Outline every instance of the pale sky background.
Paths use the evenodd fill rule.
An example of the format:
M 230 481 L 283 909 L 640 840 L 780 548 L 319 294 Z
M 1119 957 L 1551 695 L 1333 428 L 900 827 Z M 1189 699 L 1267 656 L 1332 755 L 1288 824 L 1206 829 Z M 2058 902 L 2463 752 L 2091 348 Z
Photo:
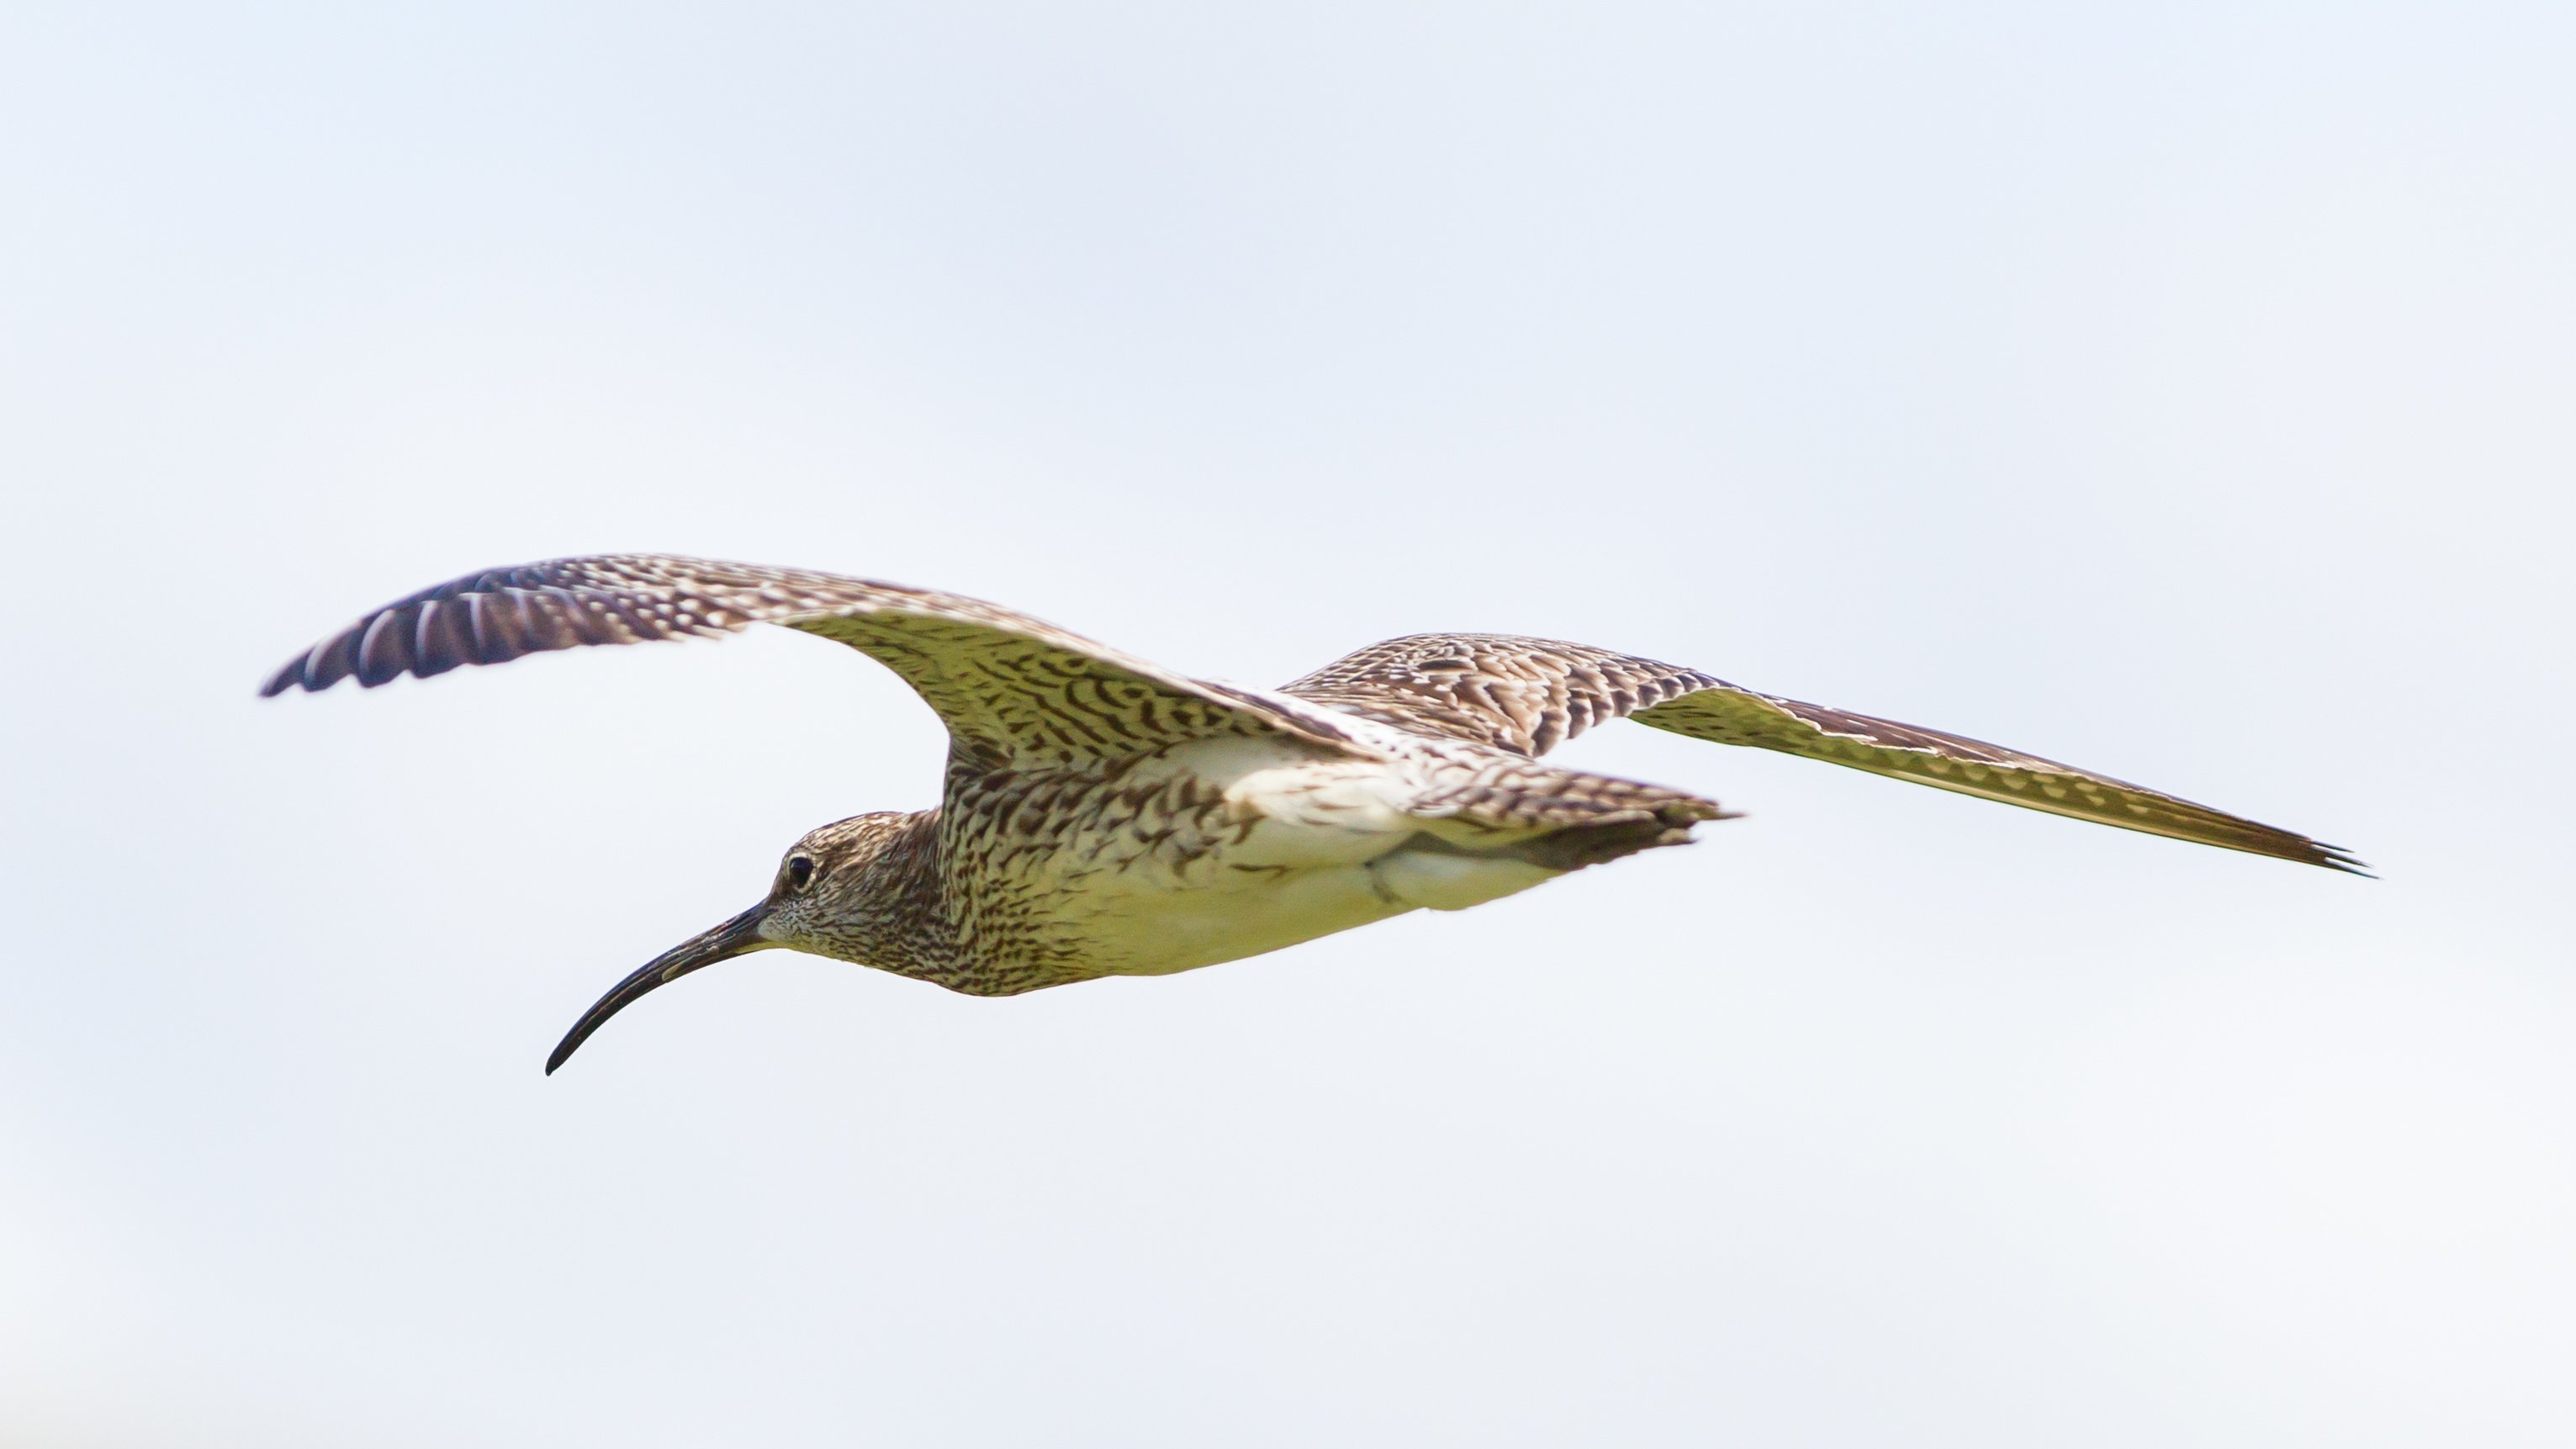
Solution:
M 2576 713 L 2576 10 L 2562 4 L 2023 6 L 141 6 L 11 4 L 0 30 L 0 516 L 10 554 L 0 865 L 0 1442 L 49 1449 L 638 1445 L 2542 1446 L 2576 1442 L 2576 775 L 2565 740 Z M 940 734 L 890 675 L 811 638 L 580 653 L 367 693 L 256 701 L 266 671 L 362 608 L 474 567 L 621 548 L 825 567 L 990 596 L 1192 672 L 1272 685 L 1380 636 L 1445 627 L 1570 636 L 2068 759 L 2350 845 L 2379 883 L 2096 828 L 1628 727 L 1584 738 L 1571 761 L 1702 789 L 1749 813 L 1668 850 L 1460 916 L 1420 915 L 1209 971 L 987 1001 L 785 953 L 714 969 L 622 1016 L 554 1080 L 539 1063 L 579 1010 L 641 960 L 751 902 L 802 829 L 933 798 Z

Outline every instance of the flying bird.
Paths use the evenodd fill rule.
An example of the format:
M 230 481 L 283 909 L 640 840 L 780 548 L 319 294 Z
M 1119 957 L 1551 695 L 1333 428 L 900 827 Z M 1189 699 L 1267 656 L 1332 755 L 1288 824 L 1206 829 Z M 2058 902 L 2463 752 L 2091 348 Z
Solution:
M 1624 718 L 1697 739 L 1769 749 L 2064 816 L 2357 873 L 2361 864 L 2339 848 L 2135 785 L 1956 735 L 1758 693 L 1695 670 L 1579 644 L 1497 634 L 1418 634 L 1369 646 L 1275 691 L 1193 679 L 1010 610 L 967 597 L 818 572 L 647 554 L 563 559 L 472 574 L 378 608 L 279 669 L 262 695 L 356 679 L 364 687 L 557 649 L 723 634 L 770 622 L 841 642 L 893 670 L 943 719 L 951 738 L 941 801 L 933 810 L 861 814 L 813 829 L 786 851 L 763 901 L 638 968 L 582 1015 L 545 1064 L 550 1074 L 614 1013 L 686 973 L 753 951 L 782 947 L 849 961 L 976 995 L 1007 995 L 1111 975 L 1161 975 L 1243 958 L 1411 911 L 1464 909 L 1644 850 L 1682 844 L 1728 812 L 1705 796 L 1544 763 L 1548 750 L 1596 723 Z

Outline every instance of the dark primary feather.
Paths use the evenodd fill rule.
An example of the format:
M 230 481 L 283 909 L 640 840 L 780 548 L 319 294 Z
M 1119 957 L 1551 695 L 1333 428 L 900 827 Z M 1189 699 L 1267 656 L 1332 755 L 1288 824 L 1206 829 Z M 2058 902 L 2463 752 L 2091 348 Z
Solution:
M 2092 772 L 1960 736 L 1749 691 L 1698 671 L 1582 645 L 1499 635 L 1420 635 L 1372 645 L 1287 686 L 1284 692 L 1414 731 L 1463 739 L 1534 756 L 1602 721 L 1623 718 L 1698 739 L 1774 750 L 2078 819 L 2358 873 L 2361 864 L 2340 848 Z

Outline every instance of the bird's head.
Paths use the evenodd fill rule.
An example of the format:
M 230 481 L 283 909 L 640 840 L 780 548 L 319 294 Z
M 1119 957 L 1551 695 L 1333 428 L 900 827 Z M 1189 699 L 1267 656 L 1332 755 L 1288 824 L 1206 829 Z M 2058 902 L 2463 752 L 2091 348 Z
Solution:
M 917 872 L 894 869 L 891 857 L 913 854 L 928 844 L 925 815 L 901 812 L 875 812 L 838 821 L 807 833 L 783 856 L 766 897 L 748 910 L 668 950 L 628 976 L 583 1014 L 546 1062 L 549 1075 L 610 1017 L 657 987 L 705 966 L 762 949 L 785 948 L 874 965 L 897 966 L 901 963 L 877 958 L 887 942 L 887 930 L 901 918 L 904 895 Z

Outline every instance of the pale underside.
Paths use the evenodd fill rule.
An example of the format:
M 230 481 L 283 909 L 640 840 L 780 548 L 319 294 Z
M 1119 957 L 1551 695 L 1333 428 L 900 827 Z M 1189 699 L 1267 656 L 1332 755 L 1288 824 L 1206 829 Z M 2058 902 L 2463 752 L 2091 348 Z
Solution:
M 1455 763 L 1435 755 L 1369 762 L 1283 739 L 1219 738 L 1170 747 L 1094 782 L 1068 770 L 1051 782 L 1067 810 L 997 809 L 970 793 L 942 811 L 943 855 L 968 958 L 955 985 L 987 995 L 1107 975 L 1161 975 L 1255 955 L 1420 908 L 1455 911 L 1527 889 L 1578 866 L 1544 841 L 1568 831 L 1629 835 L 1604 844 L 1610 852 L 1679 840 L 1693 820 L 1716 816 L 1716 806 L 1671 792 L 1655 792 L 1648 808 L 1664 811 L 1643 829 L 1578 825 L 1504 822 L 1445 813 L 1435 801 Z M 1007 918 L 1012 945 L 986 944 L 981 932 L 995 917 Z M 1101 798 L 1131 801 L 1134 809 L 1091 812 L 1085 807 Z
M 1251 955 L 1421 907 L 1453 910 L 1527 888 L 1572 869 L 1686 839 L 1691 826 L 1724 813 L 1700 795 L 1547 765 L 1536 757 L 1595 722 L 1624 717 L 1701 739 L 1778 750 L 2056 814 L 2346 870 L 2355 862 L 2332 846 L 2098 774 L 1956 736 L 1747 691 L 1700 672 L 1576 644 L 1493 635 L 1415 636 L 1369 647 L 1275 693 L 1192 679 L 983 601 L 826 574 L 657 556 L 608 556 L 490 570 L 379 608 L 283 668 L 264 692 L 321 688 L 352 675 L 365 685 L 577 645 L 630 643 L 779 623 L 844 643 L 895 670 L 943 717 L 953 741 L 933 858 L 893 908 L 918 913 L 904 947 L 868 964 L 991 995 L 1109 974 L 1161 974 Z

